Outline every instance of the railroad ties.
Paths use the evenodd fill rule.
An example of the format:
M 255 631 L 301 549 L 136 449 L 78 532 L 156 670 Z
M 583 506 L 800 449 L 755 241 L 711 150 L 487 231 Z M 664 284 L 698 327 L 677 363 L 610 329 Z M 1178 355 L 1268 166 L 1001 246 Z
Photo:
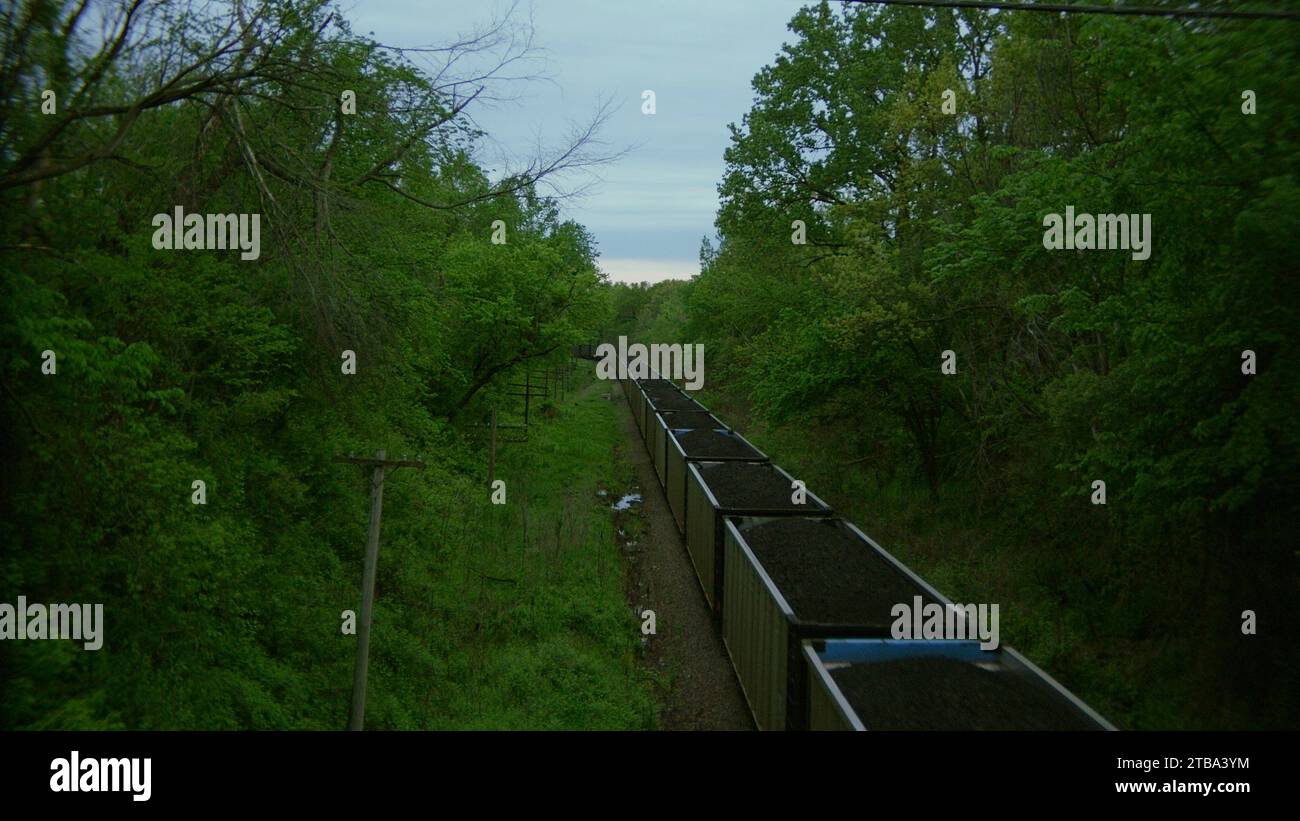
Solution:
M 852 523 L 834 515 L 832 508 L 672 381 L 656 375 L 619 381 L 686 546 L 703 594 L 721 628 L 726 648 L 759 729 L 1115 729 L 1104 718 L 1010 647 L 988 642 L 974 605 L 956 606 Z M 900 613 L 913 613 L 918 627 L 929 613 L 926 630 L 910 631 L 912 616 L 907 615 L 905 638 L 897 638 Z M 931 637 L 936 618 L 959 636 Z

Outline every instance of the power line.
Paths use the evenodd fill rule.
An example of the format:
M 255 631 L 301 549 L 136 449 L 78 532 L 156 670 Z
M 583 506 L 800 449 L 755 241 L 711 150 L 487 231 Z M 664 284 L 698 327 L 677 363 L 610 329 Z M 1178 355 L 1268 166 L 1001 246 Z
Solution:
M 1241 19 L 1260 19 L 1300 21 L 1300 13 L 1283 11 L 1269 11 L 1173 8 L 1129 6 L 1103 6 L 1066 3 L 1006 2 L 999 0 L 845 0 L 845 2 L 868 3 L 883 5 L 934 8 L 965 8 L 969 9 L 1076 13 L 1198 18 Z

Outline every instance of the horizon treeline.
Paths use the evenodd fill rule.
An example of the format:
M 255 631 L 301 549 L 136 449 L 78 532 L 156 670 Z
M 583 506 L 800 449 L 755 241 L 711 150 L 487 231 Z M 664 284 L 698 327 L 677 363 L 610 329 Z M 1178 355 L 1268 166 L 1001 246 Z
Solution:
M 613 330 L 645 342 L 705 343 L 705 403 L 752 431 L 771 454 L 956 600 L 1001 602 L 1004 635 L 1118 724 L 1132 728 L 1297 727 L 1297 489 L 1300 485 L 1300 427 L 1296 422 L 1300 305 L 1295 246 L 1300 211 L 1300 113 L 1295 87 L 1300 43 L 1293 23 L 983 12 L 821 4 L 796 13 L 787 46 L 753 78 L 754 107 L 731 131 L 714 238 L 703 241 L 700 275 L 692 281 L 616 288 Z M 1148 249 L 1049 250 L 1044 232 L 1068 212 L 1149 218 Z

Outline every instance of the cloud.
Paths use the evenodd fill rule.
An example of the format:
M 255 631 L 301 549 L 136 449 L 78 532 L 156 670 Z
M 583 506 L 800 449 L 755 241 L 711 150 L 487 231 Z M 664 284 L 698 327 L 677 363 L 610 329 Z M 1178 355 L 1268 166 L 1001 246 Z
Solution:
M 688 279 L 700 273 L 698 259 L 679 259 L 631 258 L 603 258 L 600 262 L 600 267 L 616 282 L 647 282 L 654 283 L 671 279 Z
M 528 163 L 541 143 L 551 148 L 560 145 L 574 124 L 585 122 L 600 101 L 611 101 L 616 110 L 600 136 L 606 150 L 633 149 L 615 164 L 559 177 L 554 181 L 565 191 L 593 184 L 584 196 L 563 201 L 563 213 L 592 229 L 602 253 L 614 255 L 603 262 L 605 269 L 643 279 L 696 273 L 699 237 L 713 234 L 718 201 L 716 187 L 725 171 L 724 153 L 730 142 L 727 124 L 740 121 L 753 104 L 752 77 L 778 54 L 787 34 L 786 23 L 801 4 L 787 0 L 657 0 L 653 3 L 611 3 L 607 0 L 523 1 L 515 11 L 515 22 L 533 21 L 546 66 L 513 67 L 505 74 L 543 73 L 549 80 L 509 80 L 493 89 L 513 101 L 470 106 L 476 121 L 489 135 L 479 143 L 480 160 L 495 171 Z M 438 44 L 481 25 L 511 7 L 509 0 L 475 3 L 430 2 L 423 0 L 355 0 L 351 14 L 358 32 L 373 31 L 383 43 L 408 46 Z M 656 114 L 642 115 L 642 91 L 656 92 Z

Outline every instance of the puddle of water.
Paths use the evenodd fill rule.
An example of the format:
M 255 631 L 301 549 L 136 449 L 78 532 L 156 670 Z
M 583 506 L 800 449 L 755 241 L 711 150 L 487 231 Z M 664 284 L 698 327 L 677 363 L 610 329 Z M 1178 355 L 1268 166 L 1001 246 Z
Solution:
M 616 511 L 621 511 L 628 510 L 632 505 L 641 503 L 643 497 L 638 493 L 628 493 L 618 500 L 611 508 Z

